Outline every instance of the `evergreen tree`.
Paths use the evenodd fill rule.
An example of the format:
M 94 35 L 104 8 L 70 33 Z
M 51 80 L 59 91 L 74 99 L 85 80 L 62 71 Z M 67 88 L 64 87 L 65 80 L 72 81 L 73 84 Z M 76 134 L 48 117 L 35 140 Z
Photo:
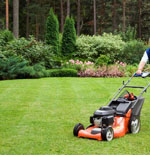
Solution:
M 73 18 L 69 18 L 67 15 L 64 26 L 64 30 L 62 40 L 62 53 L 64 56 L 68 56 L 72 54 L 75 50 L 76 38 L 76 32 L 74 24 L 74 22 Z
M 51 7 L 49 14 L 48 19 L 47 17 L 46 28 L 46 43 L 51 45 L 53 49 L 54 52 L 58 54 L 59 50 L 59 23 L 57 17 L 54 13 L 52 8 Z

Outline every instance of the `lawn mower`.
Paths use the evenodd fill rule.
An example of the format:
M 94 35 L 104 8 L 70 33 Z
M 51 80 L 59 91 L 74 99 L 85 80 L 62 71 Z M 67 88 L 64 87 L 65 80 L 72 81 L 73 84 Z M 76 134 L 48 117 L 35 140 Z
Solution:
M 90 118 L 90 123 L 91 123 L 85 130 L 84 127 L 81 123 L 76 124 L 73 130 L 73 132 L 74 136 L 86 138 L 95 139 L 101 141 L 101 140 L 110 141 L 114 138 L 121 137 L 125 135 L 127 133 L 137 134 L 140 130 L 141 123 L 140 122 L 140 115 L 141 111 L 144 101 L 144 97 L 142 97 L 143 93 L 146 92 L 147 88 L 150 86 L 150 82 L 145 86 L 136 86 L 128 85 L 133 78 L 133 77 L 137 77 L 139 76 L 143 78 L 150 76 L 150 72 L 145 72 L 147 73 L 143 73 L 140 75 L 133 74 L 132 77 L 125 83 L 123 80 L 123 85 L 112 99 L 107 106 L 100 107 L 99 109 L 95 111 L 93 115 Z M 141 93 L 137 96 L 134 95 L 133 92 L 129 92 L 126 88 L 137 88 L 142 89 Z

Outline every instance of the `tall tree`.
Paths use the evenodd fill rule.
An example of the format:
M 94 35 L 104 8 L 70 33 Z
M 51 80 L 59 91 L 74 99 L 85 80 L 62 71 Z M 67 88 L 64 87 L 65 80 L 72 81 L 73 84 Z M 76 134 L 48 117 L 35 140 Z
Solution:
M 67 0 L 67 15 L 69 18 L 70 14 L 70 0 Z
M 79 37 L 80 33 L 80 0 L 78 0 L 77 3 L 77 34 Z
M 26 36 L 28 39 L 29 35 L 29 8 L 30 0 L 26 0 L 27 4 L 26 2 Z
M 116 28 L 116 7 L 117 3 L 116 5 L 116 0 L 113 0 L 113 4 L 111 5 L 113 5 L 112 12 L 112 18 L 113 22 L 112 20 L 113 25 L 112 23 L 113 27 L 112 26 L 113 29 L 113 33 Z
M 36 15 L 36 40 L 40 39 L 39 38 L 39 24 L 38 15 Z
M 64 20 L 63 5 L 63 0 L 60 0 L 60 3 L 61 7 L 60 5 L 61 9 L 61 32 L 63 32 Z
M 19 36 L 19 0 L 13 0 L 13 32 L 15 37 L 18 38 Z
M 94 16 L 94 35 L 96 35 L 96 0 L 93 0 L 93 4 Z
M 123 32 L 125 32 L 126 26 L 126 14 L 125 16 L 126 8 L 126 0 L 123 0 L 123 29 L 122 27 Z
M 99 14 L 100 18 L 100 25 L 99 28 L 100 26 L 99 30 L 99 34 L 102 34 L 103 30 L 104 21 L 105 11 L 106 5 L 104 0 L 101 0 L 103 1 L 99 1 L 101 2 L 100 5 L 100 10 Z
M 141 20 L 142 6 L 142 0 L 138 0 L 138 37 L 141 38 L 141 24 L 142 26 Z
M 9 29 L 9 4 L 8 0 L 6 0 L 6 29 Z
M 62 40 L 62 54 L 65 56 L 71 56 L 72 53 L 75 52 L 76 36 L 76 31 L 74 26 L 74 22 L 73 18 L 69 18 L 67 15 L 64 26 L 64 30 Z
M 52 8 L 51 7 L 49 14 L 49 15 L 46 22 L 46 43 L 51 45 L 53 49 L 53 50 L 56 54 L 60 54 L 58 53 L 59 51 L 59 23 L 57 17 L 54 13 Z

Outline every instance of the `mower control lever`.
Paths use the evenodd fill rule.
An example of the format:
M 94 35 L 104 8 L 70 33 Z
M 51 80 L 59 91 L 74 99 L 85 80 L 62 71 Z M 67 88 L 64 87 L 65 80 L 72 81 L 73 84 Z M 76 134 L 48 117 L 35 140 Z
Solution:
M 150 76 L 150 72 L 145 72 L 143 73 L 142 74 L 142 78 L 144 78 L 148 76 Z

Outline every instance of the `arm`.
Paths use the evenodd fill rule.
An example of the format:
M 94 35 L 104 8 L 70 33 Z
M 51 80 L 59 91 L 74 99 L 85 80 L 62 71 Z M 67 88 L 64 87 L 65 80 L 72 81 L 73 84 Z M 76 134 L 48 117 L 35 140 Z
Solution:
M 146 63 L 146 62 L 141 60 L 140 65 L 139 63 L 138 69 L 136 73 L 137 74 L 141 74 L 144 67 Z
M 143 56 L 139 64 L 138 69 L 136 73 L 137 74 L 141 74 L 144 67 L 148 60 L 148 56 L 146 52 L 147 51 L 145 51 Z

